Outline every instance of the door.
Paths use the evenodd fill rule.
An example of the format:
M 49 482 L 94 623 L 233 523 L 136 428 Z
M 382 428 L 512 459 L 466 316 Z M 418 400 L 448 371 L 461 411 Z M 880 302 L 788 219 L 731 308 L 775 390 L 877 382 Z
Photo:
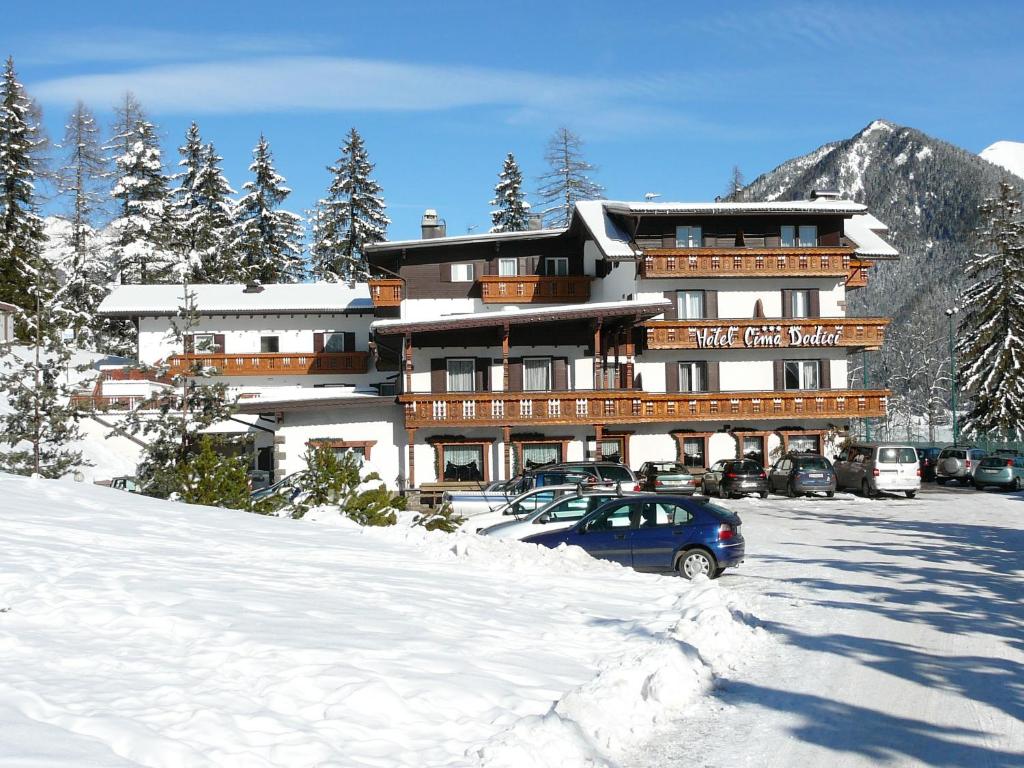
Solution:
M 632 547 L 633 567 L 638 570 L 647 571 L 672 571 L 674 554 L 684 545 L 696 538 L 696 526 L 692 525 L 692 515 L 685 507 L 673 503 L 659 502 L 644 502 L 637 521 L 638 526 L 632 530 Z
M 725 461 L 719 461 L 709 467 L 705 475 L 706 485 L 705 489 L 708 494 L 714 493 L 717 489 L 721 473 L 724 467 Z
M 640 510 L 639 505 L 622 502 L 609 504 L 600 515 L 588 521 L 577 537 L 568 542 L 584 548 L 592 557 L 614 561 L 626 566 L 632 566 L 631 537 L 631 529 L 632 521 L 639 517 Z

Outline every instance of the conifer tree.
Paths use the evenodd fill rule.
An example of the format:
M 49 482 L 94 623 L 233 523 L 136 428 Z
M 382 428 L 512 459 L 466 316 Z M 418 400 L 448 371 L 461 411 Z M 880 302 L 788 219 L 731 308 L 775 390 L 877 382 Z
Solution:
M 197 451 L 176 468 L 177 490 L 182 500 L 188 503 L 236 509 L 249 509 L 251 505 L 248 483 L 248 459 L 242 455 L 231 455 L 217 452 L 214 438 L 209 435 L 204 435 L 199 439 Z
M 222 158 L 218 156 L 212 144 L 203 144 L 197 123 L 193 122 L 186 135 L 185 143 L 179 148 L 181 172 L 172 178 L 179 183 L 172 193 L 172 217 L 176 228 L 175 249 L 186 256 L 190 282 L 211 283 L 233 282 L 241 277 L 232 253 L 234 207 L 230 197 L 234 193 L 223 174 L 220 165 Z
M 522 190 L 522 173 L 511 151 L 505 159 L 502 170 L 499 175 L 499 180 L 495 187 L 495 196 L 490 202 L 490 206 L 497 206 L 491 212 L 492 226 L 490 232 L 508 232 L 523 231 L 528 228 L 530 204 L 526 201 L 525 194 Z
M 41 169 L 40 153 L 43 144 L 37 119 L 38 112 L 18 80 L 12 59 L 8 57 L 0 83 L 0 299 L 26 309 L 32 304 L 33 263 L 40 254 L 45 237 L 42 220 L 37 211 L 35 183 Z
M 371 176 L 375 165 L 370 162 L 362 137 L 353 126 L 343 143 L 341 155 L 334 165 L 327 168 L 333 176 L 327 198 L 319 201 L 313 221 L 312 271 L 321 280 L 340 280 L 350 283 L 367 278 L 369 271 L 363 249 L 366 245 L 384 240 L 390 220 L 385 215 L 386 204 L 380 195 L 381 187 Z
M 600 199 L 604 192 L 603 187 L 591 179 L 589 175 L 598 169 L 585 160 L 582 153 L 583 143 L 580 137 L 565 127 L 560 127 L 550 139 L 545 154 L 548 171 L 540 177 L 538 195 L 542 203 L 548 206 L 542 213 L 547 227 L 564 227 L 569 223 L 574 205 L 577 201 Z
M 985 250 L 968 263 L 964 273 L 975 282 L 962 295 L 963 312 L 958 335 L 957 351 L 960 361 L 960 382 L 971 398 L 973 407 L 963 426 L 964 435 L 983 435 L 995 433 L 1009 439 L 1019 438 L 1024 430 L 1024 287 L 1024 224 L 1020 192 L 1008 183 L 1002 182 L 998 197 L 986 200 L 980 209 L 984 221 L 976 233 Z
M 168 191 L 167 178 L 163 171 L 162 158 L 154 126 L 145 120 L 138 120 L 129 136 L 127 152 L 115 158 L 117 180 L 111 193 L 119 204 L 119 216 L 111 224 L 115 267 L 122 283 L 165 283 L 175 279 L 174 270 L 177 264 L 171 249 L 173 231 L 171 215 L 168 206 Z
M 254 160 L 249 169 L 255 178 L 243 185 L 246 193 L 236 205 L 235 238 L 232 247 L 238 253 L 244 280 L 264 283 L 301 281 L 306 273 L 302 258 L 303 242 L 303 230 L 301 217 L 279 208 L 291 191 L 273 166 L 273 159 L 269 144 L 262 134 L 253 152 Z

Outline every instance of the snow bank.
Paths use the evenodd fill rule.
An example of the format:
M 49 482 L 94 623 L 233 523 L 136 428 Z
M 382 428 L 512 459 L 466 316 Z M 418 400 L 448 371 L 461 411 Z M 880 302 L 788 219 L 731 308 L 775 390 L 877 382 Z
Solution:
M 428 532 L 419 528 L 361 529 L 338 519 L 327 525 L 158 501 L 97 487 L 0 475 L 0 552 L 0 681 L 0 765 L 291 766 L 567 766 L 612 764 L 656 723 L 681 714 L 711 683 L 714 671 L 758 635 L 733 597 L 716 584 L 650 576 L 591 559 L 578 549 L 550 550 L 520 543 Z

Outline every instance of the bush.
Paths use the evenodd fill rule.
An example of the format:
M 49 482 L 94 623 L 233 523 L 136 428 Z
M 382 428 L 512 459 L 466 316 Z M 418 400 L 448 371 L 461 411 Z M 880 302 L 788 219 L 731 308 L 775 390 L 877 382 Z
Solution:
M 381 479 L 375 472 L 362 477 L 360 459 L 353 453 L 345 453 L 339 458 L 329 447 L 319 446 L 308 450 L 306 454 L 307 472 L 298 484 L 299 492 L 291 506 L 291 517 L 302 518 L 312 507 L 329 506 L 337 507 L 339 512 L 361 525 L 368 526 L 389 526 L 397 523 L 396 511 L 405 509 L 405 499 L 392 493 L 383 483 L 374 488 L 360 489 L 364 485 Z
M 436 511 L 419 515 L 414 519 L 414 525 L 423 527 L 428 530 L 439 530 L 448 533 L 454 533 L 466 519 L 455 513 L 450 503 L 446 502 Z
M 199 441 L 199 450 L 176 468 L 174 475 L 176 492 L 182 500 L 188 503 L 239 509 L 249 509 L 251 505 L 247 474 L 249 461 L 243 456 L 226 456 L 216 452 L 214 439 L 205 434 Z

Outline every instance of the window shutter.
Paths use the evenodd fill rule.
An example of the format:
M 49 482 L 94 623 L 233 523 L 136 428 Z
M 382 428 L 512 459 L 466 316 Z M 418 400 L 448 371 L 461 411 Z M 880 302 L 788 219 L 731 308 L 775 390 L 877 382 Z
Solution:
M 785 389 L 785 379 L 784 360 L 774 360 L 774 390 L 781 391 Z
M 781 292 L 782 296 L 782 318 L 792 318 L 792 290 L 783 289 Z
M 679 376 L 679 364 L 676 360 L 665 363 L 666 368 L 665 373 L 666 385 L 665 389 L 667 393 L 676 393 L 680 391 Z
M 719 361 L 707 361 L 707 387 L 709 392 L 717 392 L 721 391 L 720 382 Z
M 678 292 L 674 291 L 664 292 L 664 298 L 668 299 L 671 302 L 671 306 L 666 308 L 664 315 L 664 319 L 669 320 L 674 320 L 678 318 Z
M 183 339 L 184 348 L 185 354 L 190 354 L 194 353 L 195 349 L 195 343 L 194 334 L 186 334 Z
M 214 334 L 214 353 L 225 353 L 225 334 Z
M 814 289 L 809 291 L 809 317 L 817 318 L 821 316 L 820 311 L 820 289 Z
M 821 359 L 819 363 L 820 369 L 820 389 L 831 389 L 830 370 L 830 359 Z
M 569 389 L 568 378 L 568 371 L 567 358 L 559 357 L 552 360 L 552 378 L 553 390 L 558 391 L 566 391 Z
M 475 361 L 475 389 L 479 392 L 486 392 L 489 388 L 489 375 L 491 362 L 490 358 L 477 358 Z
M 718 299 L 716 290 L 704 290 L 704 299 L 705 319 L 718 319 Z
M 443 393 L 447 392 L 447 373 L 446 360 L 443 358 L 435 358 L 431 360 L 431 393 Z
M 319 353 L 324 351 L 325 345 L 325 334 L 321 332 L 317 332 L 313 334 L 313 349 L 314 353 Z
M 509 391 L 522 391 L 523 385 L 523 369 L 522 358 L 510 358 L 509 363 Z
M 449 263 L 441 263 L 439 267 L 440 271 L 440 280 L 443 282 L 452 282 L 452 265 Z
M 343 350 L 346 352 L 355 352 L 355 332 L 344 332 L 343 339 Z

